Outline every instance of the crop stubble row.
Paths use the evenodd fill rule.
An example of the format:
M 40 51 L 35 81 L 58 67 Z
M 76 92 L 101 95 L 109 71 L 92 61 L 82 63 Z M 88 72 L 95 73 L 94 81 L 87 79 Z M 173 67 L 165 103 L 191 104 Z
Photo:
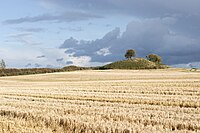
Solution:
M 123 71 L 115 70 L 113 71 L 84 71 L 26 76 L 11 77 L 1 78 L 0 81 L 0 125 L 1 129 L 0 132 L 5 132 L 9 131 L 18 132 L 21 127 L 25 130 L 21 132 L 94 132 L 156 132 L 154 131 L 168 132 L 172 131 L 179 132 L 199 132 L 200 128 L 200 74 L 198 73 L 179 72 L 167 70 L 135 71 Z

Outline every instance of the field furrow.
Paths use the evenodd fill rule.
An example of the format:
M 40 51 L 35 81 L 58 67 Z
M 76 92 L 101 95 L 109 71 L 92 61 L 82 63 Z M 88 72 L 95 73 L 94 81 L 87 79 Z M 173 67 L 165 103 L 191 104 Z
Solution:
M 196 72 L 185 72 L 167 69 L 168 70 L 117 70 L 95 71 L 81 71 L 61 73 L 35 75 L 6 77 L 0 77 L 0 132 L 5 133 L 10 132 L 51 133 L 51 132 L 66 133 L 75 132 L 73 133 L 86 132 L 108 133 L 161 132 L 200 132 L 200 73 Z

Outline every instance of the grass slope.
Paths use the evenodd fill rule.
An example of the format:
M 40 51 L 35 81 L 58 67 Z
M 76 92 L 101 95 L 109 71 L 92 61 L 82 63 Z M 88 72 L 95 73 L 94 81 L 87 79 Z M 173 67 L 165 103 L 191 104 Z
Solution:
M 126 60 L 114 62 L 110 64 L 104 65 L 106 66 L 99 67 L 99 69 L 156 69 L 167 68 L 167 66 L 155 63 L 143 58 L 136 58 L 134 59 Z

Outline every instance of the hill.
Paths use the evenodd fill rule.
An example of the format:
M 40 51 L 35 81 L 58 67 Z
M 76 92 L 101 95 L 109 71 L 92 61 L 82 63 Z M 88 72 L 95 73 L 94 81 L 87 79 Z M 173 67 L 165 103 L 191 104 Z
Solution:
M 111 63 L 101 67 L 98 68 L 101 69 L 160 69 L 167 68 L 167 66 L 162 64 L 159 64 L 155 63 L 143 58 L 136 58 L 134 59 L 124 60 Z

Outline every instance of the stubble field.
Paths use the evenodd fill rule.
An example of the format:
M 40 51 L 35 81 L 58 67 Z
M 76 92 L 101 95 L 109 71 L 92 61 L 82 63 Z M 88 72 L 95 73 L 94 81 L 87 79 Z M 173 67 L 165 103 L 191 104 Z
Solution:
M 84 71 L 35 75 L 7 77 L 0 77 L 0 132 L 3 133 L 51 133 L 78 133 L 82 132 L 91 133 L 97 133 L 101 132 L 106 133 L 130 133 L 141 132 L 145 133 L 150 132 L 200 132 L 200 73 L 171 69 L 166 70 L 128 70 Z

